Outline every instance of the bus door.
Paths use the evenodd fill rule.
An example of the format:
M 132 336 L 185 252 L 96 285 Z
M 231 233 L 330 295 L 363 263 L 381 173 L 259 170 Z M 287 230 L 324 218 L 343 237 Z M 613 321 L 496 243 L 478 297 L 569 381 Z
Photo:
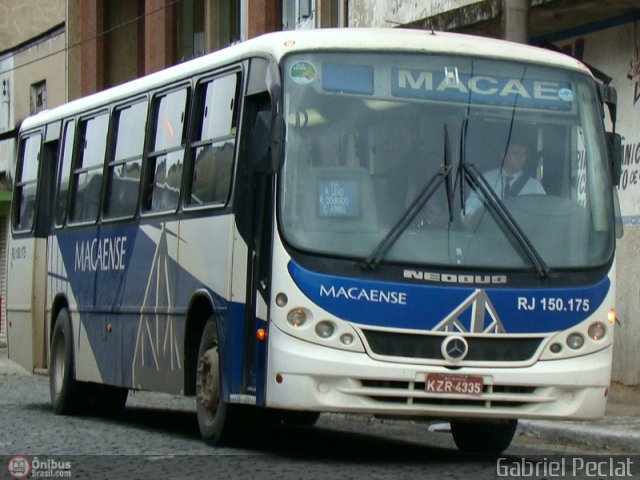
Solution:
M 60 121 L 47 125 L 44 132 L 40 131 L 25 135 L 21 138 L 20 143 L 12 212 L 12 234 L 8 250 L 7 275 L 7 309 L 9 354 L 12 359 L 30 371 L 47 367 L 46 296 L 47 266 L 47 243 L 51 226 L 53 197 L 57 167 L 60 131 Z
M 265 381 L 268 343 L 265 338 L 259 339 L 259 331 L 268 334 L 269 305 L 274 208 L 275 176 L 272 172 L 257 163 L 256 155 L 268 148 L 271 113 L 271 103 L 265 81 L 269 67 L 268 62 L 263 59 L 252 59 L 250 66 L 247 91 L 244 103 L 244 116 L 242 128 L 246 140 L 241 143 L 235 186 L 235 206 L 237 227 L 243 244 L 242 248 L 238 245 L 234 246 L 234 270 L 244 268 L 246 274 L 244 288 L 245 304 L 243 326 L 242 393 L 255 395 L 257 405 L 265 405 Z M 237 255 L 246 248 L 246 257 L 241 262 Z M 236 290 L 244 287 L 233 285 Z M 262 123 L 257 117 L 262 117 Z

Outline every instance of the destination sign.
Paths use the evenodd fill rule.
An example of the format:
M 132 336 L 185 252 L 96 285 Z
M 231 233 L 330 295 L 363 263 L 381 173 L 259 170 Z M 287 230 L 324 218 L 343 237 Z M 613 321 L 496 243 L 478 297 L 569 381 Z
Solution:
M 318 183 L 319 205 L 319 217 L 354 217 L 358 216 L 358 194 L 356 182 L 352 180 L 322 180 Z
M 455 67 L 436 71 L 392 68 L 391 94 L 396 97 L 430 99 L 442 101 L 479 103 L 556 110 L 571 110 L 574 96 L 570 83 L 549 80 L 481 75 L 472 75 L 458 71 Z

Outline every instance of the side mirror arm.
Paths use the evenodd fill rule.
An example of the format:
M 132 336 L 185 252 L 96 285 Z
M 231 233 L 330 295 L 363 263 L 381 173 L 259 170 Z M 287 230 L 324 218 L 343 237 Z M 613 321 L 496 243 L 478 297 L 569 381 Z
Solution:
M 607 132 L 606 135 L 607 150 L 609 158 L 611 169 L 612 183 L 614 186 L 618 186 L 620 182 L 623 159 L 623 153 L 621 136 L 615 133 Z

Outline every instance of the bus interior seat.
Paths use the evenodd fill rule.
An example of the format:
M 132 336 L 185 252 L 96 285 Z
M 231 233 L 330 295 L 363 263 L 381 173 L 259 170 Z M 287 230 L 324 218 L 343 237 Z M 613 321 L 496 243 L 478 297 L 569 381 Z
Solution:
M 89 176 L 85 183 L 78 189 L 75 201 L 76 208 L 74 221 L 95 221 L 98 215 L 102 180 L 102 175 L 98 174 L 88 174 Z
M 192 191 L 192 202 L 195 204 L 202 204 L 215 202 L 220 203 L 226 202 L 230 188 L 233 159 L 234 147 L 233 143 L 228 142 L 220 146 L 209 146 L 204 148 L 197 157 L 194 173 Z

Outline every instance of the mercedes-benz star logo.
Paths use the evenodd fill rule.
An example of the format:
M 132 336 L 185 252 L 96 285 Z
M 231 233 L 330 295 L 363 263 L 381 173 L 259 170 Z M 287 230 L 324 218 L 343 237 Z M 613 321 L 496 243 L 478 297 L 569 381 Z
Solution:
M 449 336 L 442 342 L 441 349 L 441 353 L 446 360 L 453 362 L 458 362 L 463 360 L 468 355 L 468 344 L 464 337 L 460 336 Z

